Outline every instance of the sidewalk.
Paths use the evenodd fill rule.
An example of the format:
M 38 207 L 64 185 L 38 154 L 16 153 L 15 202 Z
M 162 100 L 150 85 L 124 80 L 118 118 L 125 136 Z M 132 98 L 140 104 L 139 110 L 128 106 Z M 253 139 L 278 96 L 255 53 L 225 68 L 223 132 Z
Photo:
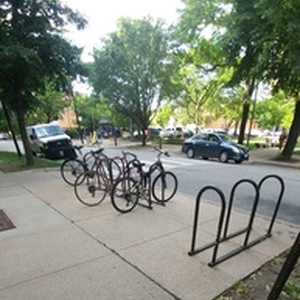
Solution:
M 194 256 L 188 256 L 191 244 L 195 200 L 178 193 L 166 207 L 154 206 L 153 211 L 138 207 L 130 213 L 121 215 L 113 209 L 108 196 L 99 207 L 84 207 L 74 196 L 73 189 L 62 181 L 58 170 L 36 170 L 6 174 L 0 173 L 0 207 L 17 227 L 0 232 L 0 300 L 30 300 L 135 299 L 161 299 L 208 300 L 213 299 L 229 287 L 255 270 L 272 258 L 291 246 L 297 235 L 299 228 L 279 222 L 275 223 L 272 237 L 212 268 L 208 266 L 212 256 L 212 248 Z M 196 248 L 214 239 L 219 212 L 218 206 L 203 202 L 201 207 Z M 250 216 L 234 210 L 229 231 L 235 231 L 244 227 Z M 269 220 L 256 217 L 250 240 L 264 234 L 269 224 Z M 241 245 L 244 235 L 230 241 L 222 243 L 219 248 L 219 255 L 223 255 Z M 253 163 L 260 162 L 258 157 Z

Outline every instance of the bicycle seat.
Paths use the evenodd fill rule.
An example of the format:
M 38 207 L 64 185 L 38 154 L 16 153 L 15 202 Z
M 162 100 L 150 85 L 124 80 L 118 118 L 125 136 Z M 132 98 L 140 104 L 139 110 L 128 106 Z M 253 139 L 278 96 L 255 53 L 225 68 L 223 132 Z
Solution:
M 140 162 L 142 161 L 137 160 L 133 160 L 132 163 L 134 167 L 140 168 L 146 165 L 145 164 L 145 163 Z
M 104 148 L 100 148 L 100 149 L 93 151 L 95 150 L 91 150 L 91 151 L 93 155 L 97 155 L 103 152 Z

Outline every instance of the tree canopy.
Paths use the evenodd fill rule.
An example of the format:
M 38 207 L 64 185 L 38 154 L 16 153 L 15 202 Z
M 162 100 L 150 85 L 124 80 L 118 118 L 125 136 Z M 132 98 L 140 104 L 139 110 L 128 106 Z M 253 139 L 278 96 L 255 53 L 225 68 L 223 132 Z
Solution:
M 222 64 L 212 64 L 216 66 L 224 66 L 233 68 L 233 74 L 228 84 L 234 86 L 242 84 L 244 91 L 244 95 L 241 100 L 243 105 L 239 142 L 243 142 L 245 128 L 250 109 L 252 95 L 258 82 L 263 81 L 272 86 L 274 91 L 283 90 L 287 95 L 296 98 L 296 103 L 294 117 L 290 130 L 289 138 L 282 153 L 286 160 L 290 157 L 300 131 L 300 122 L 299 81 L 299 40 L 298 36 L 299 20 L 296 16 L 300 13 L 300 3 L 296 0 L 283 1 L 259 0 L 251 0 L 247 1 L 241 0 L 206 0 L 202 1 L 192 0 L 183 0 L 185 6 L 181 13 L 179 25 L 179 33 L 187 47 L 196 50 L 199 43 L 201 44 L 203 39 L 208 39 L 205 35 L 208 29 L 210 37 L 221 50 L 223 57 Z M 206 51 L 200 49 L 199 57 L 206 55 Z
M 94 51 L 94 64 L 92 69 L 91 82 L 95 92 L 102 95 L 110 105 L 111 109 L 121 113 L 129 118 L 137 128 L 142 130 L 144 139 L 142 140 L 145 144 L 145 131 L 150 124 L 155 112 L 161 101 L 161 96 L 163 85 L 167 72 L 166 63 L 167 65 L 168 44 L 167 35 L 162 23 L 148 18 L 137 20 L 123 18 L 118 21 L 118 27 L 117 31 L 109 35 L 103 42 L 102 48 Z
M 33 164 L 34 162 L 29 146 L 26 131 L 25 113 L 29 108 L 32 101 L 35 97 L 35 93 L 43 90 L 46 78 L 53 80 L 57 83 L 57 88 L 66 89 L 70 84 L 71 79 L 75 77 L 80 71 L 81 66 L 80 61 L 81 49 L 70 44 L 62 35 L 64 27 L 68 24 L 75 24 L 78 29 L 83 29 L 87 21 L 77 13 L 57 0 L 21 0 L 17 1 L 11 0 L 0 1 L 0 62 L 1 66 L 0 73 L 0 88 L 5 101 L 16 113 L 19 127 L 26 155 L 27 164 Z

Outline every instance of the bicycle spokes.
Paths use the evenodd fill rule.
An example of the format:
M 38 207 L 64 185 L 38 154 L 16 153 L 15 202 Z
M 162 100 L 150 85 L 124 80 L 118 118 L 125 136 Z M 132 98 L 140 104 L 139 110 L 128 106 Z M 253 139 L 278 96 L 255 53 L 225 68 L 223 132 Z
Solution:
M 101 176 L 97 172 L 93 171 L 88 171 L 83 173 L 76 179 L 74 187 L 74 191 L 77 198 L 80 202 L 88 206 L 94 206 L 99 204 L 103 201 L 105 197 L 107 192 L 107 188 L 105 182 Z

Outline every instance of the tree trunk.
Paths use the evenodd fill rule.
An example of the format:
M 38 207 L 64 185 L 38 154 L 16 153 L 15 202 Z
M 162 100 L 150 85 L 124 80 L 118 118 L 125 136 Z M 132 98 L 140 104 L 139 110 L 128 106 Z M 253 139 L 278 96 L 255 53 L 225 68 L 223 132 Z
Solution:
M 18 144 L 17 141 L 13 127 L 11 123 L 10 117 L 5 103 L 3 102 L 5 101 L 1 101 L 2 103 L 2 105 L 6 120 L 10 131 L 12 135 L 13 141 L 17 151 L 19 157 L 23 156 L 21 152 Z
M 254 88 L 254 83 L 255 83 L 253 79 L 250 80 L 245 83 L 245 87 L 243 99 L 243 107 L 242 116 L 239 134 L 238 142 L 239 144 L 243 144 L 245 136 L 245 132 L 246 126 L 248 119 L 250 108 L 250 104 L 251 98 Z
M 283 150 L 281 154 L 283 159 L 287 160 L 291 158 L 295 147 L 297 143 L 297 141 L 300 131 L 300 100 L 299 98 L 296 102 L 295 106 L 294 115 L 291 127 L 290 127 L 288 136 L 287 141 Z
M 245 131 L 248 118 L 250 107 L 250 105 L 249 100 L 245 100 L 243 106 L 242 116 L 239 133 L 238 142 L 239 144 L 243 144 L 245 136 Z M 246 95 L 245 96 L 246 98 Z
M 30 166 L 34 165 L 34 160 L 33 156 L 29 143 L 26 130 L 25 115 L 23 108 L 22 101 L 20 93 L 16 92 L 15 97 L 15 101 L 17 108 L 16 110 L 19 128 L 24 148 L 26 161 L 26 166 Z
M 146 142 L 147 138 L 146 131 L 145 129 L 142 129 L 142 146 L 146 146 Z

